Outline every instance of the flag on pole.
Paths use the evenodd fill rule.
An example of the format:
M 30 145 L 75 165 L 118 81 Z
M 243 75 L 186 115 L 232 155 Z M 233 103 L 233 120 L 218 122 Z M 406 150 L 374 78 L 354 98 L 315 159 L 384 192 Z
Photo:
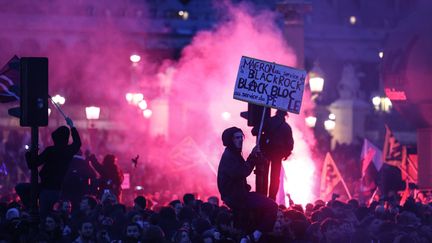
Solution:
M 19 65 L 20 59 L 16 56 L 9 60 L 7 64 L 0 70 L 0 103 L 5 103 L 19 100 L 19 98 L 17 86 L 19 82 Z
M 368 148 L 364 155 L 362 150 L 362 158 L 363 156 L 362 161 L 362 177 L 364 177 L 366 173 L 366 171 L 369 166 L 373 160 L 373 158 L 376 152 L 375 151 L 373 148 Z
M 383 155 L 381 150 L 367 139 L 364 139 L 364 141 L 361 154 L 362 166 L 362 172 L 366 169 L 370 162 L 372 162 L 376 170 L 379 171 L 384 163 L 383 159 Z M 369 162 L 368 159 L 372 159 Z M 369 157 L 372 156 L 372 158 Z M 363 167 L 366 166 L 366 168 Z M 364 175 L 363 172 L 362 175 Z
M 329 197 L 332 195 L 330 195 L 333 191 L 337 184 L 340 182 L 342 183 L 346 191 L 349 198 L 351 198 L 351 195 L 335 162 L 329 152 L 326 155 L 322 169 L 321 179 L 320 190 L 320 197 L 324 199 Z
M 410 182 L 417 184 L 418 180 L 418 166 L 417 155 L 408 155 L 402 164 L 400 170 L 401 168 L 402 175 L 402 179 L 407 181 Z
M 393 133 L 387 125 L 385 125 L 386 132 L 385 135 L 385 139 L 383 147 L 383 160 L 387 163 L 391 165 L 396 166 L 400 168 L 404 158 L 404 146 L 402 146 L 396 138 Z M 406 149 L 405 151 L 405 157 L 406 155 Z
M 383 165 L 382 154 L 381 150 L 373 144 L 368 140 L 364 139 L 361 155 L 362 167 L 362 173 L 360 181 L 360 200 L 363 202 L 367 202 L 372 196 L 377 187 L 376 182 L 379 171 Z

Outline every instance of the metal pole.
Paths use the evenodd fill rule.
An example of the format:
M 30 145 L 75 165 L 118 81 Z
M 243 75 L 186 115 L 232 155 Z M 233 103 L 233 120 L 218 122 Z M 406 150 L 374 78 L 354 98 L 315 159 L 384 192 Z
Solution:
M 263 109 L 260 125 L 258 134 L 257 139 L 256 145 L 258 145 L 259 147 L 261 135 L 264 121 L 265 117 L 265 115 L 267 107 L 263 107 Z
M 38 169 L 36 163 L 37 163 L 36 159 L 38 155 L 38 127 L 36 126 L 32 126 L 31 129 L 31 141 L 30 156 L 31 184 L 31 203 L 30 210 L 31 222 L 33 227 L 37 232 L 37 228 L 39 223 L 39 217 L 38 198 L 39 194 L 38 185 Z

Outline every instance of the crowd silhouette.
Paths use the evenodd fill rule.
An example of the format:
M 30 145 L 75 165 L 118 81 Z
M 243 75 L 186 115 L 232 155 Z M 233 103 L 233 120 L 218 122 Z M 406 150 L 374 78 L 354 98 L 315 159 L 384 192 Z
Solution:
M 116 162 L 116 156 L 111 153 L 96 156 L 89 151 L 78 151 L 73 157 L 64 179 L 61 196 L 45 213 L 40 215 L 40 221 L 34 231 L 29 208 L 13 189 L 16 183 L 28 180 L 28 170 L 24 157 L 26 149 L 23 145 L 30 139 L 12 132 L 10 136 L 20 137 L 20 143 L 13 144 L 12 140 L 6 139 L 2 152 L 3 157 L 12 156 L 14 165 L 21 163 L 21 167 L 8 165 L 7 173 L 1 172 L 2 184 L 0 206 L 0 242 L 243 242 L 316 242 L 320 243 L 343 242 L 432 242 L 432 202 L 414 185 L 410 185 L 409 196 L 401 202 L 399 196 L 391 199 L 376 197 L 371 201 L 364 202 L 357 199 L 340 200 L 335 196 L 330 201 L 317 200 L 304 205 L 296 204 L 295 199 L 290 200 L 289 206 L 277 205 L 273 200 L 249 191 L 246 183 L 241 189 L 244 199 L 232 198 L 241 193 L 230 194 L 230 188 L 222 189 L 221 194 L 203 198 L 200 194 L 169 190 L 151 191 L 139 190 L 130 201 L 121 196 L 122 169 Z M 236 146 L 228 140 L 238 133 L 243 138 L 241 130 L 232 127 L 224 141 L 228 151 L 221 160 L 230 163 L 233 157 L 241 163 L 247 163 L 243 160 L 241 152 L 236 153 L 232 151 L 241 151 L 241 146 Z M 252 172 L 253 164 L 260 163 L 258 147 L 246 161 L 255 159 L 241 176 L 240 184 Z M 99 163 L 97 158 L 102 158 L 105 162 Z M 146 174 L 149 180 L 154 178 Z M 103 166 L 108 166 L 105 173 Z M 231 176 L 229 172 L 223 176 Z

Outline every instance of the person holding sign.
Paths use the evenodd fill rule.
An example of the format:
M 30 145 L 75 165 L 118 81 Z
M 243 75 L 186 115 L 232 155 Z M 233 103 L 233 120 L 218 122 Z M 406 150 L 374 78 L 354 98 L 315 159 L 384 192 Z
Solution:
M 278 205 L 274 201 L 262 195 L 255 192 L 250 192 L 251 187 L 247 183 L 246 179 L 251 173 L 256 164 L 262 163 L 262 158 L 259 146 L 256 146 L 245 161 L 242 155 L 242 149 L 244 134 L 242 130 L 236 127 L 232 127 L 225 130 L 222 135 L 222 143 L 226 147 L 222 155 L 218 169 L 217 182 L 219 191 L 222 199 L 226 205 L 230 207 L 235 215 L 248 215 L 253 214 L 255 219 L 260 222 L 253 222 L 251 228 L 256 229 L 254 235 L 259 237 L 262 232 L 271 232 L 276 219 Z

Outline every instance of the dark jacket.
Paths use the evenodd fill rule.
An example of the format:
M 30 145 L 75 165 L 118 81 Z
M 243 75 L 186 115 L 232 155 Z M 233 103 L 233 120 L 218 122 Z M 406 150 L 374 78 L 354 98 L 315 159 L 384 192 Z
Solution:
M 242 156 L 239 152 L 234 150 L 227 147 L 224 152 L 220 161 L 218 169 L 218 174 L 217 178 L 218 188 L 221 195 L 222 200 L 230 207 L 236 207 L 240 206 L 246 195 L 249 191 L 250 187 L 247 183 L 246 179 L 251 173 L 255 165 L 255 159 L 250 155 L 246 162 Z
M 261 148 L 266 155 L 270 158 L 284 158 L 288 157 L 291 153 L 294 147 L 294 143 L 291 126 L 285 121 L 285 115 L 275 115 L 264 122 L 263 130 L 264 132 L 260 142 Z M 258 127 L 253 127 L 252 133 L 255 137 L 258 133 Z
M 44 164 L 40 172 L 41 186 L 42 189 L 55 190 L 61 190 L 62 183 L 65 176 L 68 170 L 71 161 L 73 157 L 79 150 L 81 146 L 81 139 L 75 127 L 71 128 L 71 132 L 73 141 L 72 144 L 68 145 L 66 137 L 69 138 L 69 131 L 66 132 L 65 127 L 61 127 L 52 134 L 54 142 L 54 146 L 49 146 L 38 156 L 37 161 L 38 166 Z M 60 137 L 55 133 L 59 131 L 63 133 Z

